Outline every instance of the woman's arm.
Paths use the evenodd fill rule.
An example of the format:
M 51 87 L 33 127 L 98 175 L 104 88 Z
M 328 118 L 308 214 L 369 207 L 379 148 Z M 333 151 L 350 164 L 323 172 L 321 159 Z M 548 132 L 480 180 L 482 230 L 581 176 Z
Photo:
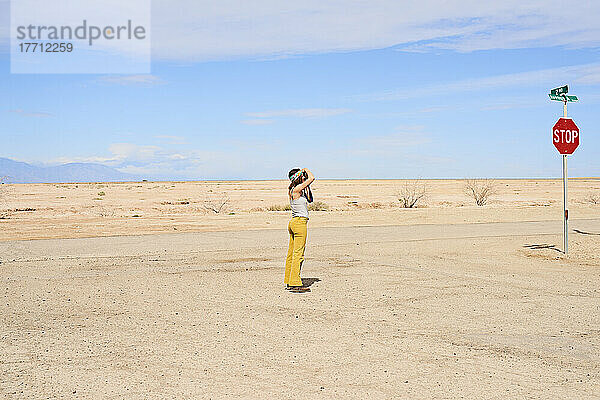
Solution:
M 313 174 L 309 169 L 305 168 L 301 172 L 306 172 L 308 177 L 305 181 L 298 185 L 293 188 L 293 192 L 295 193 L 299 193 L 307 187 L 315 180 L 315 176 Z

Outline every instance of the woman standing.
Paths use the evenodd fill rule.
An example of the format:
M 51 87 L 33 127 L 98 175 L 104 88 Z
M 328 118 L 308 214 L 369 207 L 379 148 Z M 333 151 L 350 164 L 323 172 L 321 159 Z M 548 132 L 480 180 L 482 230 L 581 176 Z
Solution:
M 288 230 L 290 237 L 285 269 L 284 282 L 289 290 L 296 293 L 303 293 L 311 291 L 308 287 L 303 286 L 300 276 L 300 272 L 303 261 L 307 234 L 308 210 L 308 203 L 313 201 L 312 195 L 309 185 L 316 179 L 311 171 L 305 168 L 303 169 L 295 168 L 290 170 L 288 175 L 291 182 L 288 189 L 288 195 L 290 202 L 292 213 L 292 217 L 288 225 Z

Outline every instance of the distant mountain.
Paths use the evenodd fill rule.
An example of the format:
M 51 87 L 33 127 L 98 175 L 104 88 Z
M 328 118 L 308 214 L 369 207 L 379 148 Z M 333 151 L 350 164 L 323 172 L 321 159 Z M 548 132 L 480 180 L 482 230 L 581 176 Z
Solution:
M 0 177 L 7 177 L 8 183 L 58 183 L 81 182 L 101 182 L 132 181 L 141 180 L 136 176 L 123 173 L 113 168 L 101 164 L 89 163 L 72 163 L 49 167 L 39 167 L 5 158 L 0 158 Z

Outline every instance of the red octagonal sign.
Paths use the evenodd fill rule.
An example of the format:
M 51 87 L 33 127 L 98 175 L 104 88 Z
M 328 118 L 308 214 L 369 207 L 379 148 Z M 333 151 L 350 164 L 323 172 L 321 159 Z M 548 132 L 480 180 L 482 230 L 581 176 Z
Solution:
M 571 118 L 560 118 L 554 126 L 552 130 L 553 144 L 561 154 L 572 154 L 579 145 L 580 141 L 580 134 L 579 129 Z

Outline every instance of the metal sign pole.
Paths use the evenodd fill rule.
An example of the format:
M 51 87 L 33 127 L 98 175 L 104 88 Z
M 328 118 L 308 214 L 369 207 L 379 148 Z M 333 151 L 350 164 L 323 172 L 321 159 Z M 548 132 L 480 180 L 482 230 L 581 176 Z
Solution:
M 568 255 L 568 216 L 567 193 L 567 155 L 563 155 L 563 203 L 564 207 L 563 208 L 564 212 L 563 219 L 564 217 L 563 230 L 563 239 L 564 241 L 563 246 L 565 255 Z
M 562 156 L 563 166 L 563 252 L 566 257 L 568 254 L 568 221 L 569 217 L 568 202 L 568 187 L 567 164 L 567 156 L 575 151 L 580 143 L 580 133 L 579 129 L 573 120 L 567 117 L 567 106 L 568 102 L 575 102 L 579 101 L 578 97 L 574 95 L 567 95 L 569 89 L 567 84 L 563 86 L 556 88 L 550 90 L 549 96 L 551 101 L 563 101 L 563 118 L 560 118 L 552 128 L 553 140 L 553 144 Z
M 567 191 L 568 187 L 567 183 L 567 155 L 563 154 L 563 210 L 563 244 L 564 254 L 568 256 L 568 214 Z M 567 118 L 567 101 L 565 98 L 563 110 L 564 118 Z

